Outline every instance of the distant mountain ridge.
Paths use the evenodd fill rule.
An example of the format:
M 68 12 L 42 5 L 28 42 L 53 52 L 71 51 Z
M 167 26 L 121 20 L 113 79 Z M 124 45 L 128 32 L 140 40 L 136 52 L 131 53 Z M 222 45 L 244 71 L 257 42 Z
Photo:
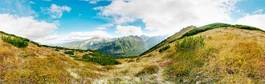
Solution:
M 95 39 L 89 39 L 81 41 L 77 41 L 60 44 L 57 46 L 68 47 L 66 48 L 84 49 L 88 49 L 95 50 L 111 55 L 116 57 L 123 56 L 135 56 L 139 55 L 145 51 L 152 47 L 160 42 L 165 39 L 166 36 L 155 36 L 151 37 L 142 35 L 143 36 L 134 36 L 130 35 L 132 36 L 128 36 L 117 38 L 113 38 Z

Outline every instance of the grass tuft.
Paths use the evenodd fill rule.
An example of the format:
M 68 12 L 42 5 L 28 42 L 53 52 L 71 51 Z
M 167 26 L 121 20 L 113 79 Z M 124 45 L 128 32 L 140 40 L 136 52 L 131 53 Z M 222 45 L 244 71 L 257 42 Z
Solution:
M 148 74 L 154 74 L 158 72 L 159 70 L 158 66 L 154 65 L 152 65 L 145 67 L 142 71 L 138 72 L 135 76 L 138 76 L 136 77 Z

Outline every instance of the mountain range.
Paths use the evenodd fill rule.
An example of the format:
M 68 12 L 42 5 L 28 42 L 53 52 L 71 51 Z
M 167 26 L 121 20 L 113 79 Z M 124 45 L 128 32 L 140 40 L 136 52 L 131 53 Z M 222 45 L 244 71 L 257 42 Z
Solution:
M 116 38 L 105 38 L 99 39 L 101 38 L 82 40 L 84 41 L 77 41 L 60 44 L 59 44 L 55 46 L 60 46 L 69 48 L 80 49 L 85 49 L 96 50 L 106 54 L 108 54 L 115 57 L 119 57 L 134 56 L 140 55 L 142 53 L 160 42 L 166 38 L 166 36 L 143 36 L 145 35 L 139 36 L 134 36 L 130 35 L 132 36 L 128 36 Z

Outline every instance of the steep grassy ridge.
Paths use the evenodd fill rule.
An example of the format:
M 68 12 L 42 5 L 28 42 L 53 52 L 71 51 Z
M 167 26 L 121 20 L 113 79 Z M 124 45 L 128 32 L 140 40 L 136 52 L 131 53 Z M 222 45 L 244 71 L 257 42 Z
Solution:
M 265 42 L 265 33 L 259 30 L 255 30 L 243 29 L 235 27 L 227 27 L 223 28 L 218 28 L 212 29 L 195 34 L 183 37 L 169 44 L 165 44 L 140 58 L 140 62 L 144 62 L 150 59 L 155 60 L 155 58 L 162 58 L 150 63 L 160 66 L 160 70 L 157 70 L 162 72 L 163 76 L 164 83 L 168 82 L 175 83 L 240 83 L 238 84 L 247 83 L 264 83 L 264 74 Z M 163 50 L 161 53 L 161 49 Z
M 210 24 L 203 26 L 200 27 L 190 26 L 183 29 L 179 32 L 171 36 L 164 40 L 160 43 L 156 45 L 150 49 L 141 54 L 142 55 L 144 55 L 162 46 L 162 45 L 166 45 L 165 44 L 173 42 L 177 40 L 185 37 L 188 36 L 196 35 L 196 34 L 210 30 L 220 28 L 235 28 L 239 29 L 254 30 L 264 32 L 264 31 L 258 28 L 245 25 L 234 25 L 223 23 L 214 23 Z

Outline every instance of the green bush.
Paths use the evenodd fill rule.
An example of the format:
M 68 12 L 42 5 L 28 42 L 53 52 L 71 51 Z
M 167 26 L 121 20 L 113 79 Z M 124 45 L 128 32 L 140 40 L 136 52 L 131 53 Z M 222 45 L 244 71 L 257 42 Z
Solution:
M 74 55 L 74 51 L 72 50 L 67 50 L 69 51 L 65 51 L 64 53 L 70 55 Z
M 2 36 L 1 39 L 5 42 L 9 43 L 19 48 L 24 48 L 28 46 L 28 44 L 29 40 L 18 37 L 6 36 Z
M 200 36 L 198 37 L 190 36 L 192 37 L 186 37 L 178 41 L 177 42 L 176 44 L 177 50 L 193 50 L 200 47 L 204 46 L 204 38 Z
M 93 62 L 103 65 L 111 65 L 118 64 L 120 63 L 113 58 L 113 57 L 105 55 L 101 53 L 97 52 L 93 53 L 92 55 L 86 54 L 82 56 L 82 60 L 85 61 Z
M 160 49 L 159 48 L 159 52 L 162 52 L 170 48 L 170 46 L 168 45 L 164 47 Z

